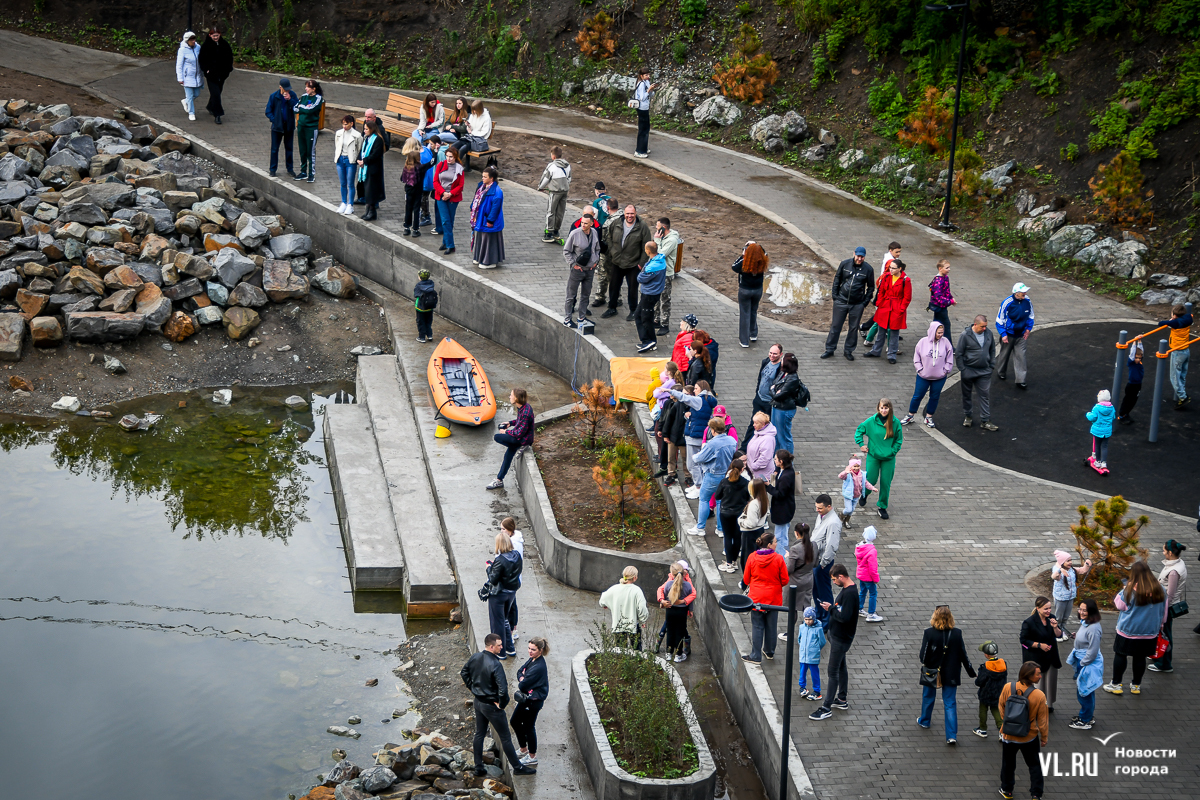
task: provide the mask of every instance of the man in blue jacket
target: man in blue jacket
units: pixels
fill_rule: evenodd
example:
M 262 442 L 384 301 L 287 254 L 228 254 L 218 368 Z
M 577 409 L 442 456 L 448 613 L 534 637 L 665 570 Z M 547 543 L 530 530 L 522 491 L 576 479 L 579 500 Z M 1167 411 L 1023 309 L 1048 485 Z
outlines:
M 1018 282 L 1013 287 L 1012 294 L 1001 303 L 996 320 L 997 331 L 1001 338 L 1001 345 L 995 368 L 998 380 L 1006 380 L 1010 359 L 1014 366 L 1017 387 L 1021 389 L 1027 388 L 1026 341 L 1034 326 L 1034 313 L 1028 296 L 1029 288 L 1024 283 Z
M 269 173 L 273 178 L 276 174 L 278 165 L 278 153 L 281 142 L 284 146 L 286 170 L 289 176 L 295 177 L 293 161 L 293 136 L 296 124 L 295 115 L 298 99 L 292 89 L 289 79 L 285 77 L 279 80 L 279 89 L 270 95 L 265 111 L 265 115 L 271 123 L 271 149 Z
M 655 309 L 666 284 L 666 257 L 658 252 L 658 246 L 653 240 L 645 243 L 644 248 L 649 260 L 637 275 L 640 291 L 640 297 L 636 311 L 635 322 L 640 342 L 637 351 L 641 353 L 657 349 L 657 339 L 654 318 Z

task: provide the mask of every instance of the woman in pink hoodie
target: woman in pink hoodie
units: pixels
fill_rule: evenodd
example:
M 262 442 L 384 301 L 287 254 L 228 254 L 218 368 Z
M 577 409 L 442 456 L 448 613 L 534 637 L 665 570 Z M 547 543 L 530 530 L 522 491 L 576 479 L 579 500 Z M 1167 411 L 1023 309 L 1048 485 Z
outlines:
M 930 323 L 927 335 L 916 343 L 913 358 L 917 373 L 915 392 L 910 402 L 907 416 L 901 420 L 901 424 L 906 425 L 912 423 L 922 400 L 928 392 L 929 400 L 925 409 L 925 424 L 930 428 L 935 428 L 933 417 L 938 405 L 942 388 L 947 377 L 953 369 L 954 359 L 954 348 L 950 341 L 945 338 L 945 329 L 942 323 L 935 320 Z
M 745 449 L 747 466 L 752 476 L 768 480 L 775 472 L 774 458 L 776 447 L 776 429 L 770 422 L 769 416 L 761 411 L 754 414 L 752 421 L 754 432 Z

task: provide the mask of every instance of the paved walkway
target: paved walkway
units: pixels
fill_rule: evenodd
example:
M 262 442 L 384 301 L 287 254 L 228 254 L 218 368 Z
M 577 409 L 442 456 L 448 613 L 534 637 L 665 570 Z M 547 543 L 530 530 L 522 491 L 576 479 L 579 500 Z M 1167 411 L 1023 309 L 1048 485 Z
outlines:
M 883 625 L 863 625 L 851 655 L 851 709 L 819 724 L 807 721 L 809 703 L 796 702 L 793 736 L 820 797 L 987 797 L 996 791 L 999 756 L 995 736 L 985 742 L 969 735 L 975 707 L 971 686 L 962 690 L 958 748 L 947 749 L 939 729 L 924 731 L 914 725 L 919 708 L 917 648 L 932 607 L 950 602 L 969 645 L 993 638 L 1010 664 L 1020 662 L 1016 632 L 1033 603 L 1022 581 L 1027 571 L 1051 560 L 1051 549 L 1072 545 L 1068 530 L 1077 505 L 1093 499 L 1086 493 L 960 458 L 921 429 L 909 431 L 898 465 L 889 522 L 878 521 Z M 915 286 L 924 287 L 937 257 L 948 256 L 953 262 L 958 325 L 977 312 L 990 315 L 1016 279 L 1031 284 L 1039 322 L 1130 318 L 1132 310 L 966 247 L 948 242 L 936 234 L 812 186 L 811 182 L 750 158 L 654 134 L 652 159 L 698 176 L 701 181 L 761 204 L 792 221 L 829 252 L 840 255 L 861 242 L 875 256 L 894 237 L 904 242 Z M 1074 712 L 1069 679 L 1064 677 L 1048 750 L 1058 754 L 1060 771 L 1069 773 L 1072 752 L 1099 752 L 1099 777 L 1048 778 L 1047 797 L 1129 796 L 1163 798 L 1183 796 L 1200 778 L 1195 752 L 1200 683 L 1194 681 L 1198 649 L 1189 625 L 1179 625 L 1175 674 L 1148 674 L 1142 696 L 1099 696 L 1096 735 L 1122 734 L 1105 747 L 1065 725 Z M 759 342 L 746 353 L 736 346 L 736 309 L 687 280 L 675 286 L 676 313 L 695 312 L 724 347 L 718 388 L 740 427 L 746 425 L 754 376 L 770 342 L 778 340 L 799 355 L 801 373 L 814 394 L 810 412 L 797 415 L 794 438 L 806 496 L 838 490 L 837 474 L 854 448 L 851 434 L 881 395 L 906 400 L 914 383 L 910 367 L 871 361 L 818 360 L 822 340 L 765 318 Z M 170 64 L 158 64 L 101 81 L 92 87 L 250 161 L 266 164 L 267 136 L 260 114 L 275 78 L 238 71 L 226 87 L 227 125 L 182 121 Z M 556 248 L 539 243 L 542 197 L 505 182 L 508 264 L 487 276 L 554 310 L 560 306 L 565 272 Z M 627 128 L 563 112 L 509 107 L 495 112 L 500 124 L 554 131 L 624 149 L 633 137 Z M 631 354 L 636 340 L 631 322 L 602 319 L 596 332 L 617 354 Z M 1184 519 L 1155 513 L 1149 540 L 1196 541 L 1193 527 Z M 356 106 L 382 105 L 382 89 L 325 85 L 330 101 Z M 389 203 L 382 208 L 380 225 L 399 228 L 398 162 L 388 157 Z M 1177 749 L 1178 758 L 1155 761 L 1114 758 L 1114 747 Z M 1169 775 L 1133 779 L 1113 772 L 1115 767 L 1167 763 Z M 306 189 L 338 203 L 330 168 Z M 764 666 L 780 702 L 783 665 L 777 660 Z M 1031 393 L 1051 366 L 1034 363 L 1030 372 Z M 993 402 L 1002 405 L 1011 386 L 998 386 Z M 840 557 L 849 561 L 855 536 L 848 536 Z M 330 144 L 324 137 L 317 149 L 327 164 Z M 1106 617 L 1106 651 L 1110 651 L 1113 619 Z M 800 501 L 803 517 L 812 518 L 811 504 Z M 416 241 L 436 249 L 434 236 Z

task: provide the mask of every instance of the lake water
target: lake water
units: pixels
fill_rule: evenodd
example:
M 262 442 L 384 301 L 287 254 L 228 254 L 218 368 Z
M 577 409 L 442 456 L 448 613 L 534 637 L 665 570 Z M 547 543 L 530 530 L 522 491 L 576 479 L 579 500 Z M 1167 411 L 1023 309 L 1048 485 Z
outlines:
M 151 431 L 127 434 L 111 421 L 66 417 L 61 421 L 0 420 L 0 745 L 0 773 L 10 797 L 205 800 L 224 798 L 281 800 L 304 789 L 332 765 L 331 750 L 341 746 L 357 764 L 368 763 L 371 751 L 417 721 L 411 712 L 391 721 L 392 711 L 410 707 L 405 686 L 390 673 L 397 659 L 382 654 L 402 641 L 405 629 L 399 616 L 355 613 L 320 438 L 321 397 L 313 397 L 314 411 L 291 412 L 281 403 L 290 393 L 310 397 L 304 386 L 255 391 L 235 389 L 231 407 L 214 406 L 208 393 L 157 396 L 125 405 L 121 412 L 164 414 Z M 359 741 L 328 735 L 327 726 L 345 724 L 352 713 L 363 717 Z M 326 397 L 342 386 L 312 387 Z

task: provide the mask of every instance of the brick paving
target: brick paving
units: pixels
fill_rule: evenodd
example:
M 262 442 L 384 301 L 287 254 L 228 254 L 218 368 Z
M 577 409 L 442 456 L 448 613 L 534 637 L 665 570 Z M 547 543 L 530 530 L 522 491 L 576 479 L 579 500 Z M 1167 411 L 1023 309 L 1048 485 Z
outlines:
M 1068 530 L 1078 504 L 1093 499 L 1083 492 L 1033 481 L 956 457 L 922 429 L 910 429 L 898 461 L 889 522 L 859 518 L 840 551 L 842 561 L 853 562 L 852 547 L 866 521 L 879 528 L 881 625 L 863 625 L 850 655 L 850 710 L 818 724 L 806 719 L 815 703 L 794 702 L 793 736 L 819 797 L 914 798 L 933 795 L 959 798 L 995 796 L 1000 759 L 995 734 L 986 742 L 971 735 L 976 713 L 974 686 L 961 687 L 959 702 L 959 745 L 947 749 L 941 732 L 938 703 L 933 730 L 918 729 L 917 648 L 934 604 L 951 604 L 975 664 L 983 657 L 973 648 L 986 638 L 997 641 L 1014 674 L 1020 656 L 1016 634 L 1033 601 L 1022 580 L 1028 571 L 1050 561 L 1053 548 L 1072 546 Z M 877 255 L 892 237 L 904 242 L 916 297 L 921 297 L 937 257 L 952 259 L 957 325 L 979 312 L 991 316 L 1015 280 L 1029 282 L 1039 322 L 1134 318 L 1133 310 L 959 244 L 812 186 L 771 166 L 654 134 L 651 158 L 770 208 L 796 224 L 837 256 L 861 243 Z M 1046 797 L 1172 798 L 1193 794 L 1198 781 L 1198 648 L 1189 617 L 1176 627 L 1175 674 L 1147 674 L 1141 697 L 1099 695 L 1095 730 L 1073 731 L 1066 724 L 1076 711 L 1071 680 L 1063 675 L 1048 751 L 1059 754 L 1059 769 L 1069 773 L 1072 752 L 1100 753 L 1098 777 L 1048 777 Z M 746 428 L 757 365 L 773 340 L 794 351 L 813 397 L 809 412 L 797 413 L 793 435 L 806 499 L 799 500 L 803 518 L 812 520 L 811 498 L 823 491 L 837 496 L 837 474 L 853 450 L 852 431 L 883 395 L 903 404 L 911 394 L 914 374 L 906 362 L 819 360 L 823 339 L 765 317 L 760 324 L 760 341 L 746 352 L 736 345 L 737 309 L 686 279 L 674 285 L 675 313 L 697 312 L 703 326 L 723 345 L 717 388 L 740 429 Z M 226 86 L 226 125 L 182 121 L 171 65 L 163 63 L 99 81 L 96 88 L 265 169 L 268 135 L 261 113 L 274 78 L 238 71 Z M 505 182 L 507 265 L 486 275 L 555 312 L 561 308 L 566 270 L 557 247 L 540 243 L 545 196 Z M 508 105 L 495 112 L 499 123 L 554 131 L 625 149 L 634 137 L 630 129 L 570 114 Z M 597 335 L 619 355 L 633 355 L 636 342 L 633 325 L 622 317 L 598 321 Z M 321 136 L 317 183 L 291 185 L 337 202 L 336 180 L 329 157 L 332 136 Z M 398 185 L 399 163 L 395 152 L 387 161 L 388 197 L 378 224 L 399 231 L 403 194 Z M 1178 517 L 1152 514 L 1151 542 L 1173 538 L 1199 546 L 1192 524 Z M 325 85 L 331 103 L 382 106 L 383 92 L 376 88 Z M 1176 749 L 1175 759 L 1130 760 L 1113 757 L 1117 747 Z M 1168 765 L 1169 775 L 1133 778 L 1113 774 L 1118 765 Z M 458 263 L 469 267 L 465 207 L 457 223 Z M 764 666 L 780 704 L 784 665 L 778 659 Z M 1104 653 L 1110 662 L 1114 617 L 1106 614 Z M 1031 364 L 1031 392 L 1052 364 Z M 922 328 L 927 315 L 913 305 L 913 325 Z M 1003 404 L 1010 385 L 996 388 L 993 403 Z M 425 235 L 415 241 L 434 250 L 441 241 Z M 919 334 L 914 326 L 903 344 L 909 351 Z M 1121 731 L 1106 747 L 1092 739 Z M 1028 786 L 1018 768 L 1017 792 Z

